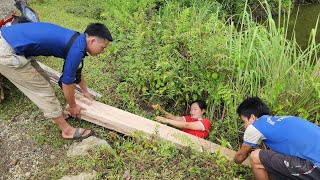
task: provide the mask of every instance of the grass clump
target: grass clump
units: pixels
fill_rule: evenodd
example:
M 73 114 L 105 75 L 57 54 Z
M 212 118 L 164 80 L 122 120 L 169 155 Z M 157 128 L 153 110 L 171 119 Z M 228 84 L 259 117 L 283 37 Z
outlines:
M 53 179 L 59 178 L 64 174 L 77 174 L 77 172 L 92 172 L 94 169 L 98 174 L 96 179 L 122 179 L 125 173 L 129 172 L 131 178 L 134 179 L 210 179 L 231 179 L 234 177 L 241 179 L 251 179 L 252 175 L 247 168 L 233 164 L 216 154 L 200 153 L 187 148 L 178 149 L 175 145 L 161 140 L 155 136 L 149 139 L 139 132 L 128 136 L 120 136 L 111 132 L 108 136 L 108 140 L 111 144 L 113 150 L 106 148 L 98 148 L 91 152 L 89 156 L 85 156 L 74 159 L 66 159 L 62 162 L 58 162 L 44 170 L 37 177 Z

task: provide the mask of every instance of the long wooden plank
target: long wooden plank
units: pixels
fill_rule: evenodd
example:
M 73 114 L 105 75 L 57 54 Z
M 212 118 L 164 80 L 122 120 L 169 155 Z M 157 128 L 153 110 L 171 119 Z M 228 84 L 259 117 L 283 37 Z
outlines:
M 37 61 L 40 66 L 48 75 L 50 79 L 50 81 L 53 85 L 58 86 L 59 86 L 58 83 L 59 79 L 61 75 L 60 73 L 45 65 L 38 61 Z M 93 96 L 96 97 L 101 98 L 102 96 L 102 95 L 96 92 L 89 88 L 87 88 L 89 93 Z M 81 94 L 81 88 L 77 85 L 75 88 L 76 93 Z
M 136 131 L 142 131 L 149 135 L 153 134 L 156 132 L 158 133 L 159 137 L 174 143 L 181 146 L 190 146 L 200 151 L 205 151 L 213 153 L 219 151 L 221 155 L 225 157 L 229 160 L 232 160 L 236 152 L 227 148 L 225 148 L 219 145 L 176 129 L 154 121 L 148 119 L 125 111 L 102 103 L 96 101 L 90 102 L 84 97 L 81 95 L 81 91 L 78 90 L 78 95 L 76 95 L 76 103 L 85 108 L 81 113 L 81 118 L 87 121 L 112 130 L 125 134 L 129 134 Z M 56 86 L 60 76 L 58 72 L 43 64 L 39 62 L 39 64 L 49 76 L 51 81 Z M 101 97 L 101 94 L 97 93 L 90 89 L 88 89 L 91 94 L 97 97 Z M 249 159 L 248 157 L 247 160 L 242 163 L 249 166 L 250 166 Z
M 144 132 L 149 135 L 153 135 L 156 131 L 160 137 L 181 146 L 190 146 L 200 151 L 205 151 L 213 153 L 219 151 L 221 155 L 225 157 L 229 160 L 232 160 L 236 152 L 227 148 L 225 148 L 219 145 L 198 137 L 189 134 L 174 128 L 165 125 L 148 119 L 128 112 L 105 104 L 96 101 L 90 102 L 84 97 L 80 95 L 76 95 L 76 103 L 85 108 L 81 114 L 81 118 L 85 120 L 90 122 L 124 134 L 128 134 L 139 130 Z M 249 161 L 248 159 L 242 164 L 249 165 Z

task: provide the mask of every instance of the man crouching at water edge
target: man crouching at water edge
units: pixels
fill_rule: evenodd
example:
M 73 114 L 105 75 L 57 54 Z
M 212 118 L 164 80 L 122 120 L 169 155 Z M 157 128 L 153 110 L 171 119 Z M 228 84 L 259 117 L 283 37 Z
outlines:
M 244 142 L 241 148 L 236 154 L 234 159 L 237 164 L 241 164 L 248 156 L 251 151 L 250 162 L 255 178 L 260 180 L 269 179 L 269 175 L 273 179 L 320 179 L 320 127 L 308 121 L 298 117 L 290 116 L 270 116 L 269 109 L 266 104 L 256 97 L 252 98 L 249 98 L 242 102 L 237 109 L 237 112 L 245 124 Z M 261 149 L 257 149 L 252 152 L 252 148 L 257 146 L 260 139 L 272 150 Z

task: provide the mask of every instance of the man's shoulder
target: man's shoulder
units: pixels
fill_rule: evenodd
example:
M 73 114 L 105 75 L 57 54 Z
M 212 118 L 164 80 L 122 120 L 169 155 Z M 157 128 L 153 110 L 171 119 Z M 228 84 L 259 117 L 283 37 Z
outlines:
M 279 122 L 286 122 L 283 120 L 294 119 L 301 119 L 301 118 L 293 116 L 274 116 L 268 115 L 264 115 L 259 118 L 258 119 L 254 124 L 256 124 L 267 123 L 271 125 L 275 125 Z
M 251 133 L 255 134 L 257 132 L 261 133 L 257 127 L 252 124 L 248 126 L 245 130 L 244 134 L 253 134 Z

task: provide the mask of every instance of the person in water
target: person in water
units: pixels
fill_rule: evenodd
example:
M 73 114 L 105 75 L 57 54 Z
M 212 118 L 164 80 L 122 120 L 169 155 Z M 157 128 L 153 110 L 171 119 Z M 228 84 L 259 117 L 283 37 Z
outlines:
M 205 119 L 204 116 L 205 111 L 206 107 L 206 103 L 201 100 L 197 100 L 193 102 L 192 101 L 190 111 L 190 115 L 184 116 L 176 116 L 172 114 L 167 112 L 160 107 L 160 105 L 153 105 L 154 110 L 159 110 L 159 112 L 164 115 L 162 116 L 157 116 L 156 119 L 157 121 L 162 123 L 169 124 L 180 129 L 185 132 L 196 136 L 202 138 L 207 138 L 211 130 L 211 123 L 209 119 Z

